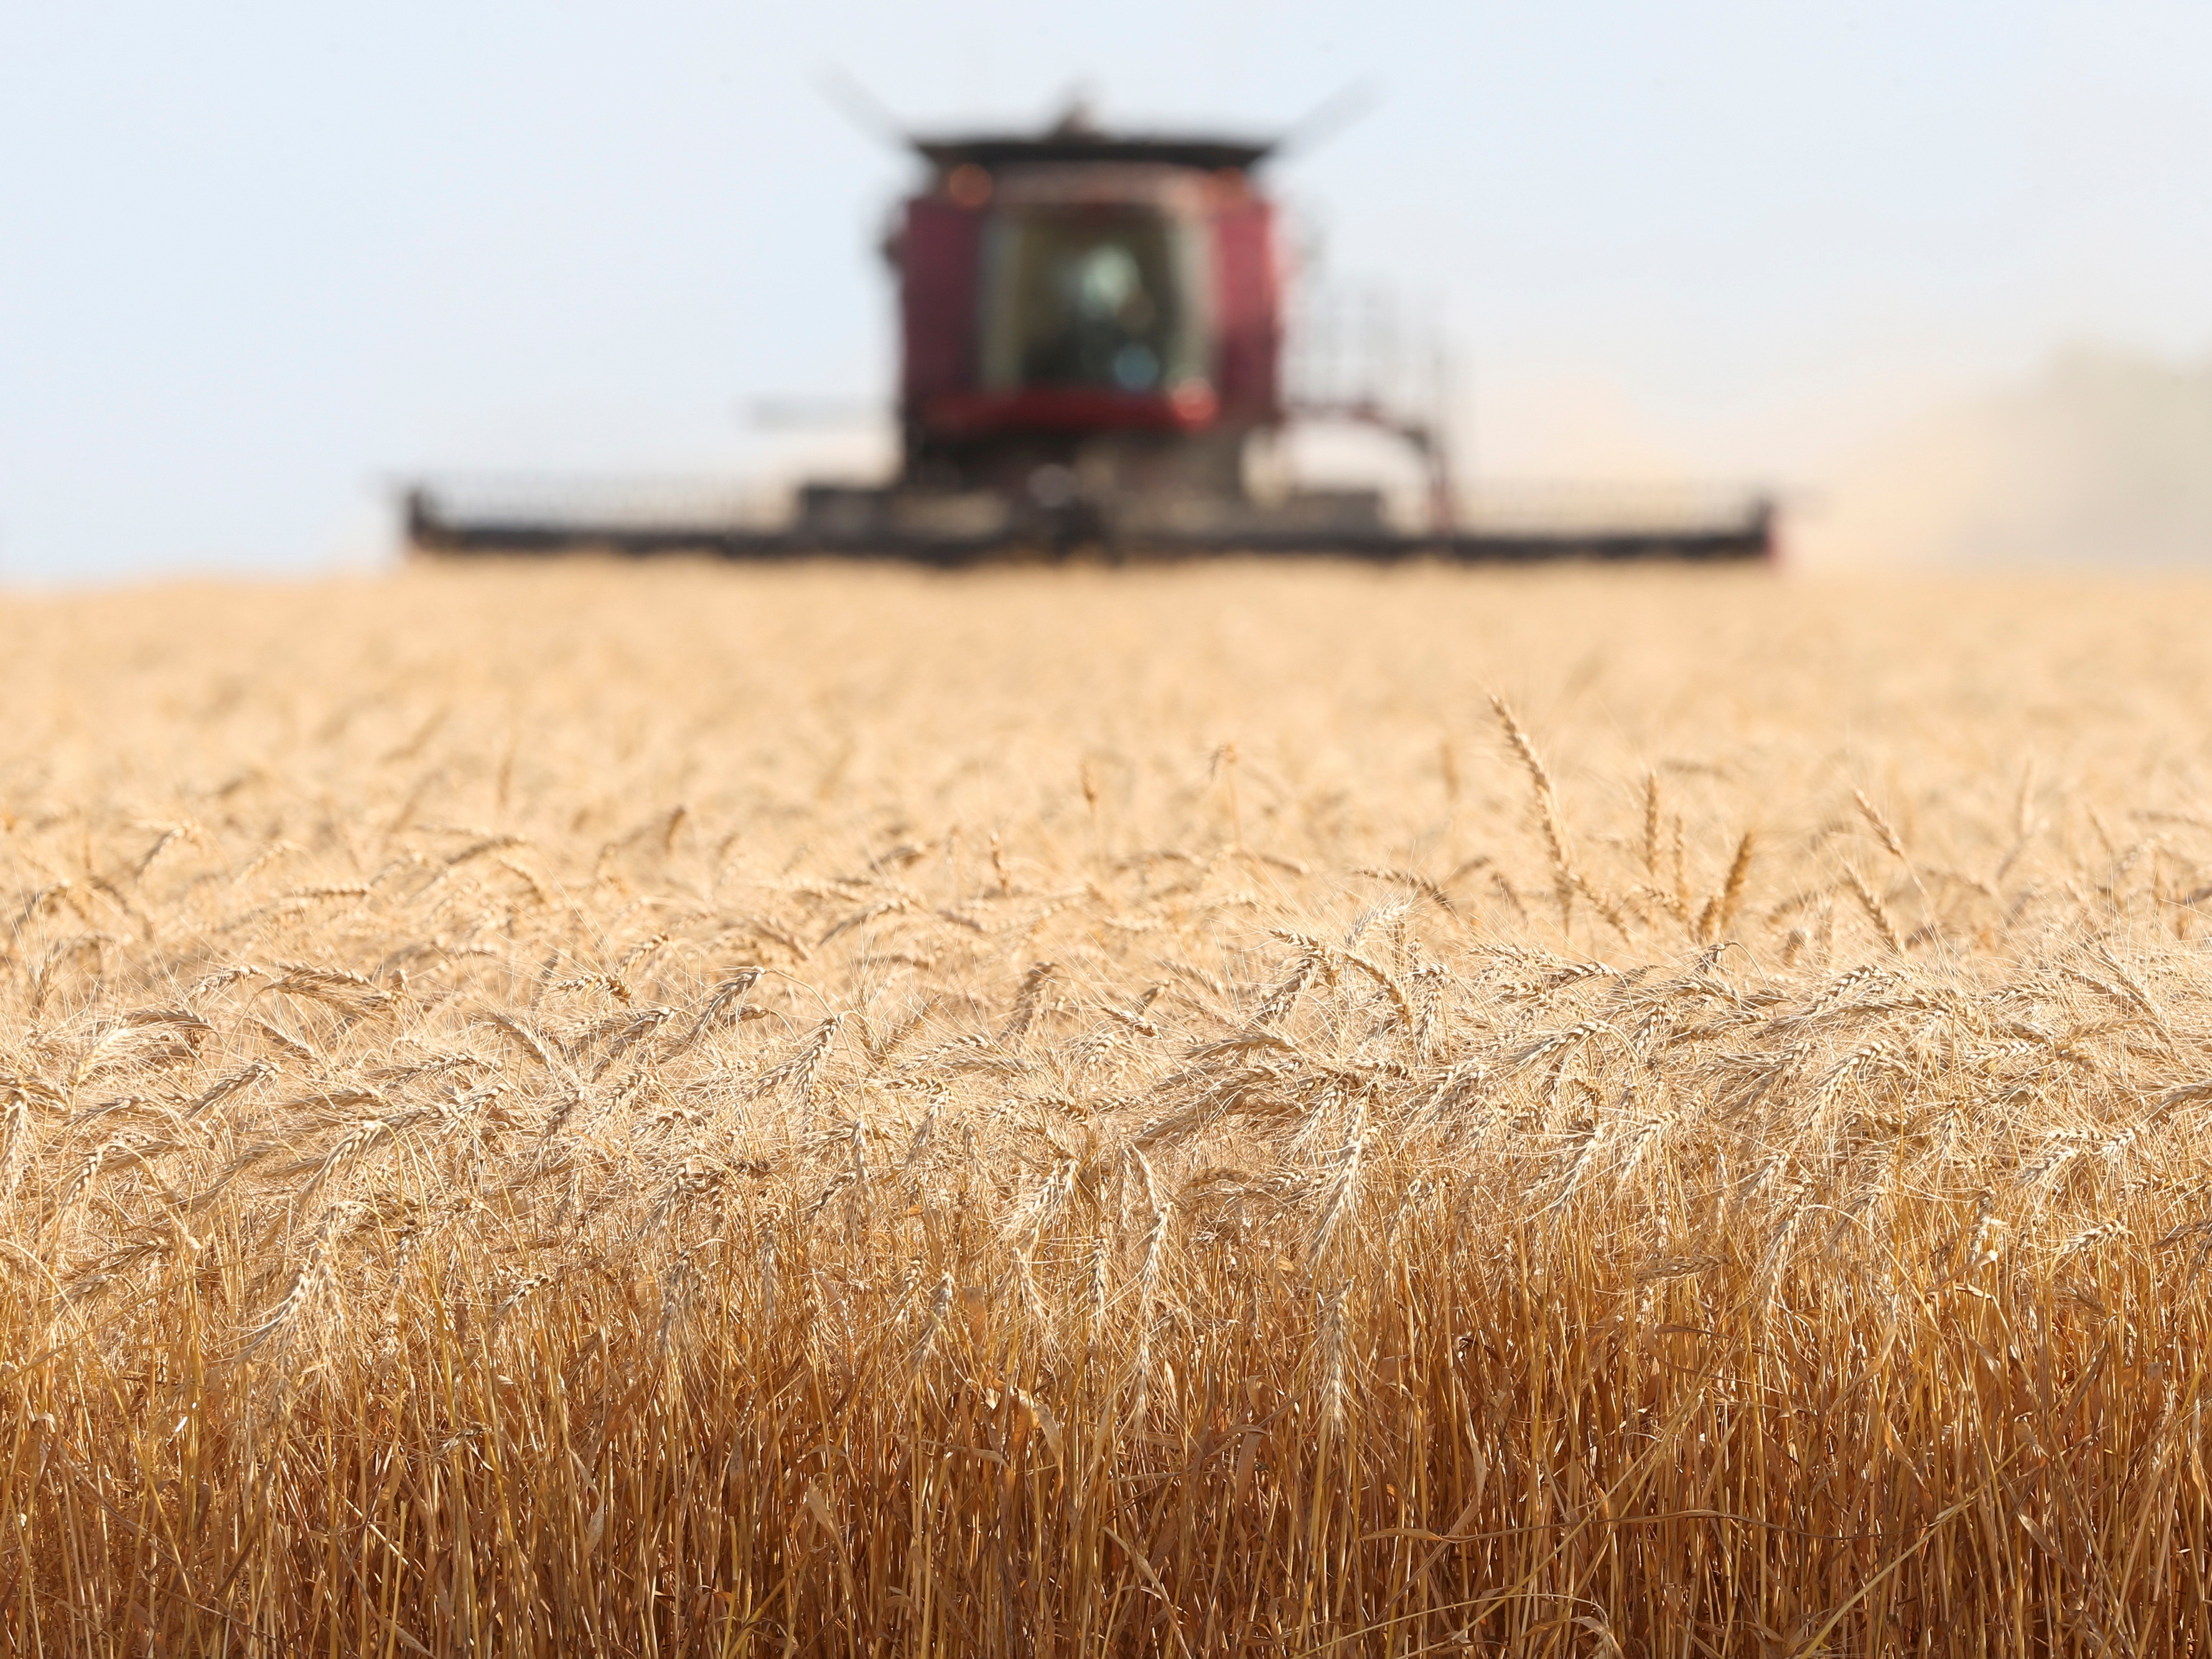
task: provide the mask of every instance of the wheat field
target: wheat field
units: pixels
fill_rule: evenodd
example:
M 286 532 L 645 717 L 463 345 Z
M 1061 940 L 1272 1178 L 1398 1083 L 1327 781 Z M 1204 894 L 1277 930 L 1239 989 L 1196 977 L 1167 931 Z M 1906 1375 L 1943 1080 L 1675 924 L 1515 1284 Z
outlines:
M 1761 572 L 1352 570 L 1322 565 L 977 574 L 580 565 L 0 599 L 0 1628 L 10 1651 L 81 1655 L 2164 1655 L 2212 1651 L 2212 1487 L 2203 1462 L 2212 1309 L 2212 695 L 2202 583 L 1821 582 Z

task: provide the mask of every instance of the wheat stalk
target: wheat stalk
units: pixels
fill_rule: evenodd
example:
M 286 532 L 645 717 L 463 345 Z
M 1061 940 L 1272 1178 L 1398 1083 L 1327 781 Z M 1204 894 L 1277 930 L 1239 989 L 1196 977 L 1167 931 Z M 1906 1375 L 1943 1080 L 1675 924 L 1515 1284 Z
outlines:
M 1808 584 L 1314 568 L 915 577 L 668 568 L 419 573 L 323 593 L 17 598 L 0 759 L 0 1623 L 23 1650 L 301 1652 L 895 1652 L 1427 1653 L 1534 1650 L 1944 1653 L 2120 1646 L 2180 1655 L 2202 1621 L 2199 1331 L 2212 1314 L 2212 975 L 2203 949 L 2212 827 L 2151 790 L 2187 750 L 2188 605 L 2112 612 L 2139 651 L 2081 647 L 2130 723 L 2036 688 L 2033 626 L 2008 634 L 2009 702 L 1957 697 L 1958 623 L 1838 611 Z M 1558 714 L 1537 737 L 1500 703 L 1502 782 L 1432 743 L 1494 628 Z M 1865 798 L 1834 811 L 1833 731 L 1878 733 L 1914 837 Z M 2063 753 L 2064 791 L 1978 762 L 2034 746 Z M 1617 787 L 1569 823 L 1555 770 L 1565 758 Z M 1871 836 L 1920 902 L 1909 918 L 1848 847 Z M 1618 939 L 1562 943 L 1578 911 Z

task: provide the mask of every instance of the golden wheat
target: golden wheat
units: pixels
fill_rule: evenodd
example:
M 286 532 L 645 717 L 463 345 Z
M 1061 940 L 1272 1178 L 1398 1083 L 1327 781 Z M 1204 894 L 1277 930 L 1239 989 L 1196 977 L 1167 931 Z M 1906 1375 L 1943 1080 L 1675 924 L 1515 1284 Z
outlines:
M 1316 566 L 927 575 L 581 566 L 8 600 L 0 686 L 0 1627 L 14 1650 L 100 1654 L 2202 1654 L 2212 1642 L 2212 1486 L 2203 1471 L 2212 1242 L 2212 774 L 2202 590 L 2181 585 L 1813 586 L 1752 574 L 1363 572 Z

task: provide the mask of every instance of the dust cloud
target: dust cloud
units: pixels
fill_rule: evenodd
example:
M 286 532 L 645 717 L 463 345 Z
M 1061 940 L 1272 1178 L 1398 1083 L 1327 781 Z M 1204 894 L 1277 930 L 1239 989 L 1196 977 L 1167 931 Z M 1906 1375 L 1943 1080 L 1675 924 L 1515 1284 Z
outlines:
M 1843 460 L 1792 516 L 1786 550 L 1791 563 L 1808 568 L 2172 567 L 2212 564 L 2212 367 L 2178 365 L 2105 348 L 2075 347 L 2057 354 L 2031 380 L 1995 394 L 1962 401 L 1910 422 Z

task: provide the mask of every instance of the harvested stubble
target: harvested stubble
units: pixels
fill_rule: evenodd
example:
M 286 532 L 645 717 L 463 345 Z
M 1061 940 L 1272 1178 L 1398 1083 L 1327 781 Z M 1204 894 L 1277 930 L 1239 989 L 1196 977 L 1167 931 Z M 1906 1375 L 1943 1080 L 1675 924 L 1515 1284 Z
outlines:
M 2212 860 L 2194 589 L 1812 587 L 1751 577 L 1212 570 L 978 578 L 582 568 L 12 602 L 0 683 L 0 855 L 14 892 L 0 939 L 1 1627 L 16 1651 L 136 1653 L 2185 1653 L 2207 1646 L 2206 1257 L 2212 1237 L 2212 985 L 2202 941 Z

